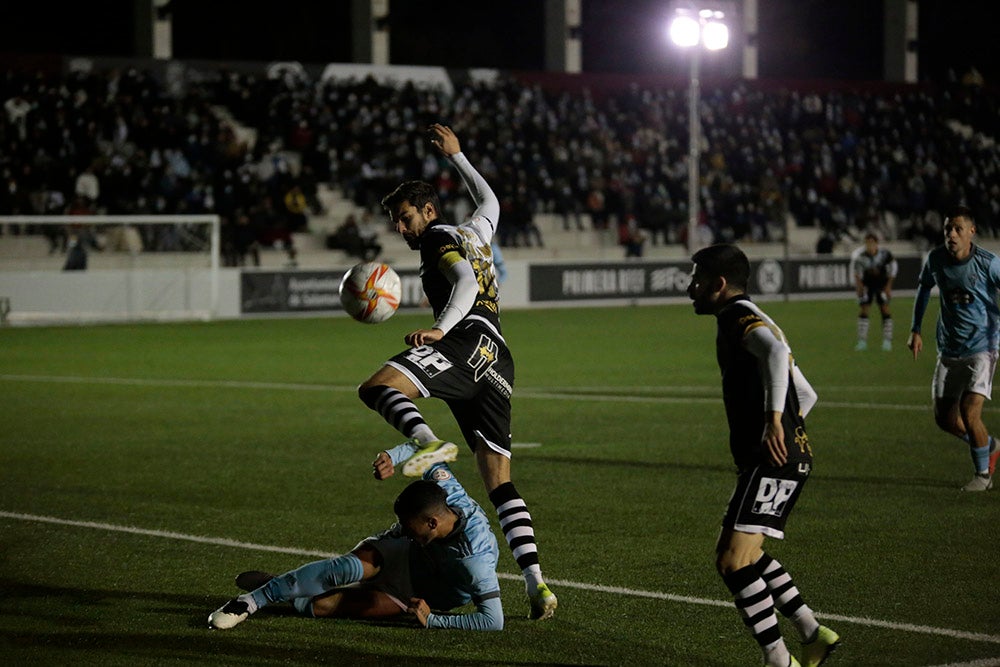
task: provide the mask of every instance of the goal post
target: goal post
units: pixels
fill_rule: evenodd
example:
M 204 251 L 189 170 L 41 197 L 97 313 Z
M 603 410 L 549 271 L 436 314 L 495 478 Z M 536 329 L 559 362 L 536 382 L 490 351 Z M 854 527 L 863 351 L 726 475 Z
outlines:
M 7 323 L 16 324 L 59 322 L 98 322 L 146 320 L 213 319 L 219 316 L 222 241 L 219 215 L 67 215 L 63 216 L 0 216 L 0 299 L 5 305 Z

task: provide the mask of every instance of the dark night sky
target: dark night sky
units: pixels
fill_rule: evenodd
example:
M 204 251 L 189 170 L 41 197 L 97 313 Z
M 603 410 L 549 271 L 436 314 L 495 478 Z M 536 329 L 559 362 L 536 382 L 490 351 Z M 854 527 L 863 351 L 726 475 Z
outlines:
M 294 60 L 310 63 L 351 61 L 350 0 L 263 0 L 263 12 L 244 0 L 173 0 L 174 54 L 176 58 L 261 61 Z M 465 0 L 391 0 L 392 59 L 393 63 L 530 70 L 544 68 L 542 4 L 539 0 L 509 0 L 488 3 Z M 814 79 L 877 80 L 882 77 L 882 3 L 878 0 L 760 0 L 759 77 L 766 79 Z M 127 56 L 134 54 L 133 0 L 96 0 L 67 3 L 61 0 L 31 0 L 0 21 L 0 52 Z M 684 75 L 687 61 L 668 46 L 662 32 L 670 0 L 583 0 L 583 61 L 584 71 Z M 919 48 L 921 80 L 940 80 L 951 67 L 960 73 L 973 63 L 993 82 L 1000 73 L 1000 58 L 989 55 L 991 21 L 971 18 L 983 5 L 973 0 L 918 0 L 921 11 Z M 726 61 L 706 62 L 706 73 L 739 74 L 738 49 L 730 49 Z

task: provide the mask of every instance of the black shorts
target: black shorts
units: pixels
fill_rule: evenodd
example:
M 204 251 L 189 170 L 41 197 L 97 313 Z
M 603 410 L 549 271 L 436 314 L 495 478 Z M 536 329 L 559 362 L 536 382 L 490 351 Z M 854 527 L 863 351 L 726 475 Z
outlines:
M 411 380 L 423 396 L 441 399 L 448 404 L 470 448 L 474 451 L 480 441 L 499 453 L 510 457 L 511 396 L 514 384 L 514 362 L 503 338 L 486 325 L 473 321 L 463 321 L 438 341 L 402 352 L 391 358 L 387 363 L 401 372 Z
M 784 466 L 776 467 L 763 464 L 741 470 L 738 474 L 738 480 L 722 522 L 723 527 L 746 533 L 762 533 L 771 537 L 782 539 L 787 518 L 794 506 L 811 471 L 812 458 L 810 453 L 795 451 L 791 443 L 787 443 L 789 451 L 789 460 Z
M 858 301 L 859 305 L 869 305 L 874 302 L 880 305 L 888 305 L 890 301 L 890 297 L 884 292 L 885 284 L 881 285 L 864 285 L 864 290 Z

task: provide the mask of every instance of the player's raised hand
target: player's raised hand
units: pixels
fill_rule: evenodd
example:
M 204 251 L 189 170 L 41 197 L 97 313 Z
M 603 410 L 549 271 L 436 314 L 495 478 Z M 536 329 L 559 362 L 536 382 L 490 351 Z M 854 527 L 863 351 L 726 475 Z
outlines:
M 376 458 L 373 463 L 373 473 L 375 478 L 379 480 L 383 480 L 394 475 L 394 466 L 390 457 L 387 452 L 383 451 Z
M 447 156 L 451 156 L 461 151 L 459 140 L 450 127 L 435 123 L 430 126 L 429 130 L 431 134 L 431 143 L 442 153 Z

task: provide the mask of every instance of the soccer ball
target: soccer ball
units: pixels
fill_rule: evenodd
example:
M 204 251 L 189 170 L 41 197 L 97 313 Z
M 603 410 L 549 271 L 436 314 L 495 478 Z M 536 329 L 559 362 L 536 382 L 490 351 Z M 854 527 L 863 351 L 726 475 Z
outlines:
M 378 323 L 386 321 L 396 312 L 400 302 L 402 291 L 400 278 L 392 268 L 385 264 L 374 262 L 356 264 L 344 276 L 339 287 L 339 296 L 344 309 L 353 319 L 366 323 Z

